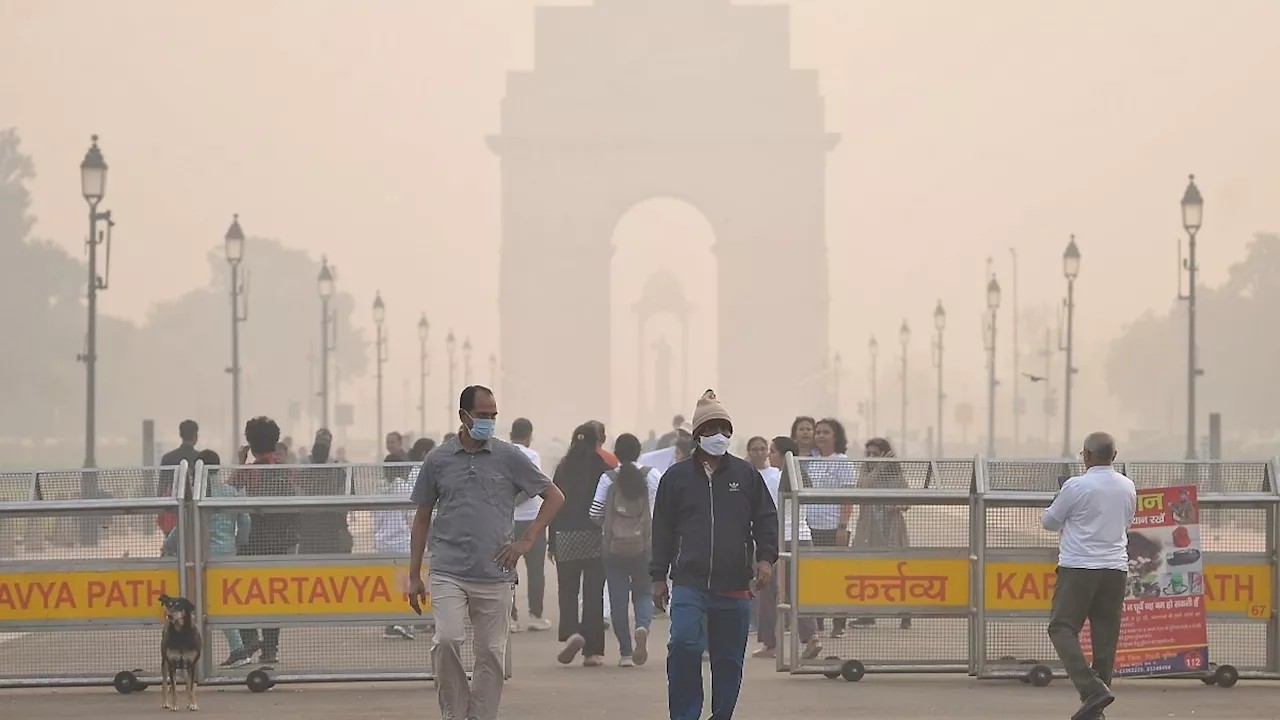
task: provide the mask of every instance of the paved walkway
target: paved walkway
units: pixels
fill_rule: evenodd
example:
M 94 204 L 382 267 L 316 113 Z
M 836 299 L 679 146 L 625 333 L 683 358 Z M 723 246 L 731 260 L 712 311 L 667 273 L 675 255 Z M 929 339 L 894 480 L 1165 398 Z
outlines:
M 735 718 L 746 720 L 819 720 L 851 718 L 895 719 L 1068 718 L 1075 707 L 1075 695 L 1064 680 L 1040 690 L 1014 681 L 979 681 L 960 675 L 870 675 L 857 684 L 814 676 L 792 677 L 774 672 L 774 661 L 750 659 L 741 703 Z M 508 682 L 502 717 L 525 720 L 577 720 L 581 718 L 665 719 L 665 619 L 655 620 L 649 665 L 632 669 L 615 668 L 617 641 L 608 633 L 608 666 L 597 668 L 558 665 L 555 632 L 523 633 L 513 636 L 514 677 Z M 281 686 L 256 695 L 240 685 L 201 689 L 201 717 L 226 720 L 252 718 L 331 720 L 439 717 L 431 683 L 354 684 Z M 1244 681 L 1229 691 L 1184 680 L 1119 682 L 1116 688 L 1119 699 L 1110 716 L 1135 720 L 1193 718 L 1197 720 L 1280 719 L 1279 689 L 1274 683 Z M 151 667 L 159 633 L 106 630 L 87 633 L 20 633 L 0 635 L 0 675 L 57 667 L 60 672 L 101 667 Z M 430 643 L 424 632 L 416 641 L 382 640 L 380 627 L 285 629 L 282 645 L 282 669 L 380 667 L 395 669 L 423 667 Z M 128 720 L 161 712 L 158 686 L 124 696 L 109 688 L 0 691 L 0 718 Z M 851 631 L 848 639 L 829 648 L 837 653 L 863 647 L 906 652 L 932 642 L 935 651 L 949 653 L 948 633 L 919 619 L 910 633 L 899 632 L 891 621 L 873 630 Z M 206 643 L 219 660 L 225 651 L 220 631 L 212 631 Z M 548 605 L 554 608 L 554 569 L 549 568 Z M 1044 638 L 1041 629 L 1026 626 L 1038 642 Z

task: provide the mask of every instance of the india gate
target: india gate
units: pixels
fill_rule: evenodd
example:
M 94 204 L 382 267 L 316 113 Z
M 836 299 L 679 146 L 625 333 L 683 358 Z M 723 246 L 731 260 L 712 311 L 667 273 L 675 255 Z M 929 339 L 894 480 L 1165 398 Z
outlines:
M 508 73 L 499 134 L 488 138 L 501 166 L 500 329 L 503 413 L 530 412 L 547 435 L 565 436 L 574 425 L 588 419 L 610 420 L 612 236 L 619 221 L 636 204 L 655 198 L 673 198 L 697 208 L 714 230 L 713 264 L 701 269 L 717 286 L 717 393 L 730 409 L 740 433 L 783 432 L 794 413 L 820 411 L 826 404 L 829 300 L 825 218 L 826 157 L 840 138 L 826 131 L 817 71 L 791 68 L 789 8 L 733 5 L 729 0 L 596 0 L 594 6 L 537 8 L 533 70 Z M 702 386 L 673 409 L 689 415 Z

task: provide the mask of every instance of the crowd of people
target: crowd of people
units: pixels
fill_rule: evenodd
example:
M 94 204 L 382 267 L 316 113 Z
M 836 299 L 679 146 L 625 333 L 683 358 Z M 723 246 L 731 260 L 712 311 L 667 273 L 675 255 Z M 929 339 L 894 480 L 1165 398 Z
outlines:
M 416 632 L 434 628 L 432 655 L 443 718 L 496 718 L 501 697 L 508 632 L 551 630 L 553 623 L 545 614 L 546 561 L 557 567 L 559 663 L 599 667 L 606 659 L 606 630 L 613 627 L 620 668 L 646 665 L 654 614 L 669 613 L 667 670 L 671 719 L 696 720 L 703 710 L 702 661 L 711 661 L 713 718 L 730 718 L 737 699 L 752 628 L 760 644 L 751 657 L 775 658 L 782 569 L 774 573 L 781 543 L 835 547 L 891 548 L 909 546 L 905 507 L 870 503 L 855 505 L 804 505 L 778 523 L 778 497 L 793 487 L 906 489 L 900 462 L 846 463 L 850 444 L 844 426 L 834 418 L 796 417 L 787 435 L 749 437 L 743 459 L 729 453 L 735 432 L 730 414 L 709 389 L 699 400 L 691 423 L 677 415 L 668 434 L 643 441 L 627 432 L 610 442 L 604 424 L 595 420 L 579 424 L 549 477 L 533 444 L 533 423 L 522 417 L 511 423 L 508 442 L 496 438 L 497 402 L 491 390 L 471 385 L 459 397 L 459 431 L 446 435 L 440 445 L 421 437 L 406 451 L 401 433 L 388 434 L 379 492 L 409 498 L 413 506 L 372 511 L 373 552 L 411 560 L 404 588 L 414 611 L 430 596 L 431 624 L 386 626 L 383 637 L 413 640 Z M 1069 599 L 1056 591 L 1049 633 L 1082 697 L 1078 718 L 1101 718 L 1108 703 L 1118 612 L 1111 586 L 1124 561 L 1123 531 L 1132 515 L 1133 484 L 1110 470 L 1115 441 L 1095 432 L 1081 454 L 1090 473 L 1063 486 L 1065 491 L 1045 514 L 1044 526 L 1064 533 L 1059 588 L 1080 586 Z M 293 454 L 274 420 L 259 416 L 248 421 L 236 466 L 224 470 L 217 452 L 197 449 L 199 427 L 189 419 L 178 427 L 183 444 L 163 457 L 162 465 L 202 462 L 210 468 L 208 496 L 276 496 L 347 494 L 349 474 L 330 457 L 333 436 L 326 428 L 317 432 L 312 447 Z M 209 555 L 350 554 L 355 546 L 346 511 L 214 513 L 206 529 Z M 280 628 L 226 630 L 227 667 L 278 663 Z M 841 638 L 848 622 L 805 617 L 796 627 L 805 660 L 821 654 L 823 637 Z M 1085 616 L 1109 627 L 1093 664 L 1086 666 L 1076 638 Z M 866 458 L 894 458 L 893 447 L 884 438 L 870 438 L 862 447 Z M 528 601 L 524 622 L 513 600 L 522 557 Z M 177 552 L 173 516 L 160 515 L 165 554 Z M 475 657 L 470 681 L 460 653 L 470 624 Z M 837 461 L 803 463 L 798 479 L 789 476 L 786 455 Z M 1073 504 L 1116 507 L 1115 518 L 1093 508 L 1079 517 Z M 171 477 L 161 477 L 157 492 L 173 493 Z M 854 618 L 853 628 L 874 625 L 874 618 Z M 911 629 L 911 617 L 898 618 L 902 630 Z

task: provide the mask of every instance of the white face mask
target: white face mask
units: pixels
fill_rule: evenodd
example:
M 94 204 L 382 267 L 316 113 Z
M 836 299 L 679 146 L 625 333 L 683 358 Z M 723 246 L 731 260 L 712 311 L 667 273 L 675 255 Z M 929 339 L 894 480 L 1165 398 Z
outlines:
M 731 443 L 731 439 L 720 433 L 709 436 L 704 436 L 699 438 L 699 444 L 702 450 L 711 456 L 718 457 L 724 455 L 728 450 Z

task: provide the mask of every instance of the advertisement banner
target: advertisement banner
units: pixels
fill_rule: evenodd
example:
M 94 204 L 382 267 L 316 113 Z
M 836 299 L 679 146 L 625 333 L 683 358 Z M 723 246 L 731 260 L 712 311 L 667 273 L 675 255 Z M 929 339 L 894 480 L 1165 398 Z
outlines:
M 969 602 L 970 561 L 963 559 L 844 558 L 810 558 L 799 560 L 799 605 L 804 606 L 899 606 L 951 608 L 968 606 Z
M 1138 491 L 1135 518 L 1128 534 L 1129 572 L 1115 670 L 1115 676 L 1127 677 L 1175 674 L 1207 670 L 1209 663 L 1206 608 L 1206 585 L 1196 489 L 1193 485 L 1142 490 Z M 1087 624 L 1080 640 L 1087 653 L 1091 646 Z

